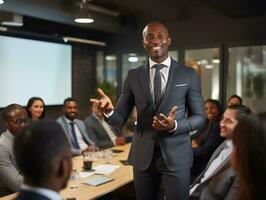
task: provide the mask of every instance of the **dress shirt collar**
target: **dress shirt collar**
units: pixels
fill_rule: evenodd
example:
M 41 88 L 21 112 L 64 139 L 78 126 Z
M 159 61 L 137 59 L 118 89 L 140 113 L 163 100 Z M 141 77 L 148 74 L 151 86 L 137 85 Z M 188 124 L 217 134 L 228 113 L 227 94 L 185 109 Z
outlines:
M 166 60 L 165 58 L 165 60 L 161 63 L 158 63 L 154 62 L 150 57 L 149 60 L 149 66 L 151 69 L 154 65 L 158 64 L 162 64 L 166 66 L 166 67 L 170 67 L 171 65 L 171 59 L 169 55 Z
M 26 191 L 34 192 L 44 196 L 52 200 L 62 200 L 62 199 L 59 194 L 55 191 L 51 190 L 47 188 L 35 187 L 29 185 L 23 184 L 22 184 L 21 188 Z
M 226 143 L 226 147 L 230 148 L 231 150 L 233 147 L 232 140 L 227 139 L 225 142 Z
M 14 140 L 15 138 L 15 136 L 7 129 L 5 133 L 4 133 L 6 136 L 7 137 L 11 140 Z
M 71 120 L 64 116 L 65 120 L 66 120 L 67 124 L 74 123 L 75 124 L 76 123 L 76 119 L 72 120 Z

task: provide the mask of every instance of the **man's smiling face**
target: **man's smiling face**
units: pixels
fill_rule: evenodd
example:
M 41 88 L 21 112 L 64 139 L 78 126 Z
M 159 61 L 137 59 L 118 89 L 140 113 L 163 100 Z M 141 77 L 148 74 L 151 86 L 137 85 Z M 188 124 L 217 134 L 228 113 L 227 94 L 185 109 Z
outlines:
M 159 23 L 152 23 L 148 25 L 147 25 L 143 31 L 143 45 L 146 51 L 152 60 L 158 63 L 160 63 L 164 61 L 168 56 L 168 47 L 170 46 L 171 42 L 168 31 L 166 27 Z

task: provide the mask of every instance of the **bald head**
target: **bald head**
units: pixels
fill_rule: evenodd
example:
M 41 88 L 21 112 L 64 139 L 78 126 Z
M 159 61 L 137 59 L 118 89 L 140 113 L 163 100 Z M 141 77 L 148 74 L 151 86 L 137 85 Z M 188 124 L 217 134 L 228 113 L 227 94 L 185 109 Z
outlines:
M 151 22 L 144 28 L 143 33 L 143 45 L 151 60 L 152 59 L 154 62 L 158 63 L 162 63 L 168 56 L 168 48 L 171 44 L 171 39 L 169 35 L 168 30 L 164 25 L 158 22 Z
M 151 23 L 147 24 L 143 30 L 143 40 L 150 29 L 155 29 L 153 28 L 161 29 L 162 32 L 166 33 L 169 38 L 169 33 L 167 27 L 161 23 L 159 22 L 153 21 L 155 22 L 149 22 Z
M 12 118 L 14 112 L 17 111 L 23 111 L 27 112 L 26 111 L 23 107 L 18 104 L 11 104 L 6 107 L 5 108 L 3 111 L 3 119 L 6 120 L 10 120 L 8 119 Z
M 3 113 L 3 117 L 5 125 L 5 126 L 14 136 L 18 136 L 21 132 L 23 128 L 24 128 L 28 125 L 29 121 L 27 113 L 25 109 L 21 106 L 17 104 L 10 104 L 4 109 Z

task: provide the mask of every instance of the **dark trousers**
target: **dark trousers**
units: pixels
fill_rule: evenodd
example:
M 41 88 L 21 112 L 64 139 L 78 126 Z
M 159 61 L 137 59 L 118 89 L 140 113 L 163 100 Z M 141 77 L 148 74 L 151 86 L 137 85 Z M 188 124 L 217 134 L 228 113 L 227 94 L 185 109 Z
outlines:
M 147 170 L 143 171 L 133 168 L 135 189 L 136 191 L 136 200 L 154 200 L 158 199 L 158 194 L 160 189 L 160 185 L 162 185 L 164 193 L 166 200 L 185 200 L 189 199 L 189 194 L 190 172 L 190 168 L 177 171 L 171 171 L 166 167 L 165 163 L 161 154 L 160 147 L 156 146 L 154 153 L 152 162 L 150 166 Z

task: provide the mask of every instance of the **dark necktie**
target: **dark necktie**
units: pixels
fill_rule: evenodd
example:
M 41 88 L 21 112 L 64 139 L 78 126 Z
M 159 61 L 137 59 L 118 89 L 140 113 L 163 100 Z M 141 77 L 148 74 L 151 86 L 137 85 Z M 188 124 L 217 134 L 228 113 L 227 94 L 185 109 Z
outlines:
M 156 69 L 154 78 L 153 82 L 154 86 L 154 99 L 156 107 L 157 109 L 160 104 L 160 102 L 162 94 L 161 77 L 160 70 L 166 66 L 162 64 L 157 64 L 153 66 Z
M 80 149 L 80 147 L 78 143 L 77 137 L 74 125 L 75 125 L 74 122 L 71 122 L 69 123 L 71 127 L 71 133 L 73 138 L 72 142 L 74 146 L 76 149 Z

